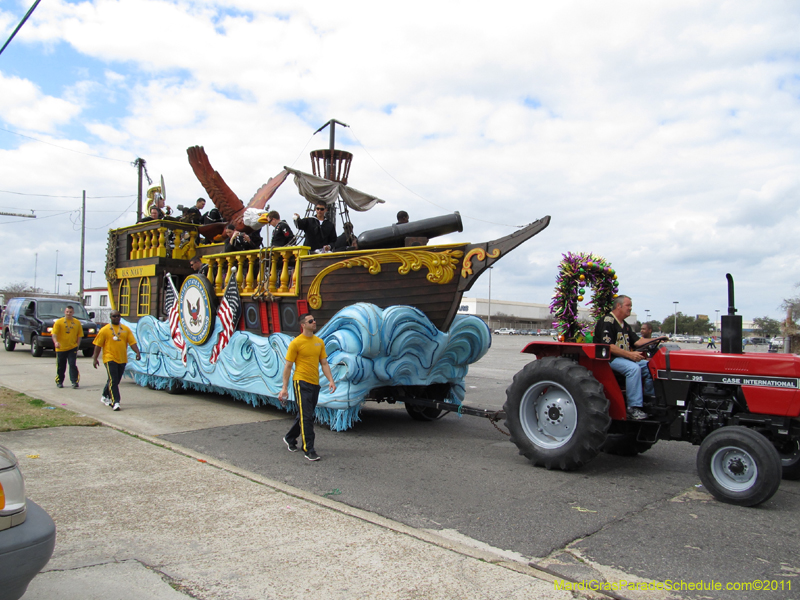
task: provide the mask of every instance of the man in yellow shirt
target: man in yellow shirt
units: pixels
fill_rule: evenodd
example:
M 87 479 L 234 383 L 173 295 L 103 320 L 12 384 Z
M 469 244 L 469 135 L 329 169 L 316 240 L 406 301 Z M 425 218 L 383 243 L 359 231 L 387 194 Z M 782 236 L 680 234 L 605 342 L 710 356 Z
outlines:
M 297 451 L 298 435 L 301 439 L 303 450 L 307 459 L 311 461 L 317 461 L 321 458 L 316 453 L 314 447 L 314 418 L 320 390 L 319 379 L 319 366 L 328 380 L 330 393 L 334 392 L 336 388 L 327 359 L 324 341 L 313 334 L 316 330 L 316 320 L 310 313 L 300 317 L 302 332 L 290 344 L 287 351 L 285 367 L 283 373 L 283 386 L 277 399 L 284 405 L 288 399 L 288 382 L 294 365 L 293 389 L 298 408 L 298 414 L 292 427 L 283 439 L 290 452 Z
M 110 313 L 111 323 L 101 328 L 94 341 L 93 367 L 98 368 L 100 353 L 102 349 L 104 363 L 108 376 L 108 380 L 102 394 L 101 401 L 116 411 L 120 411 L 120 402 L 119 385 L 127 364 L 127 348 L 129 344 L 135 353 L 137 362 L 142 359 L 134 336 L 131 330 L 120 322 L 121 314 L 115 310 Z
M 74 306 L 68 305 L 64 311 L 64 317 L 56 320 L 52 329 L 52 337 L 56 353 L 57 363 L 56 384 L 58 388 L 63 388 L 67 365 L 69 363 L 69 372 L 72 388 L 78 388 L 80 376 L 76 363 L 78 348 L 84 333 L 80 322 L 74 318 Z

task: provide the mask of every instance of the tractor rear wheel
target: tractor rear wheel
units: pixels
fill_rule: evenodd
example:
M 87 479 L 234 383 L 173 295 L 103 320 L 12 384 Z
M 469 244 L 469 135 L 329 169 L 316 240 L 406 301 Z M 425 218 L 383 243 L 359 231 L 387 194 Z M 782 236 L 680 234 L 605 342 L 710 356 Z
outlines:
M 546 357 L 530 363 L 517 373 L 506 391 L 507 399 L 504 405 L 507 427 L 511 435 L 511 441 L 518 447 L 520 454 L 526 457 L 534 464 L 549 469 L 574 470 L 591 461 L 603 448 L 611 421 L 608 413 L 609 403 L 603 392 L 602 386 L 589 371 L 572 360 L 561 357 Z
M 761 434 L 746 427 L 738 426 L 724 426 L 710 433 L 701 443 L 697 456 L 697 470 L 703 484 L 714 497 L 723 502 L 741 506 L 755 506 L 771 498 L 780 486 L 782 465 L 779 453 L 772 443 Z

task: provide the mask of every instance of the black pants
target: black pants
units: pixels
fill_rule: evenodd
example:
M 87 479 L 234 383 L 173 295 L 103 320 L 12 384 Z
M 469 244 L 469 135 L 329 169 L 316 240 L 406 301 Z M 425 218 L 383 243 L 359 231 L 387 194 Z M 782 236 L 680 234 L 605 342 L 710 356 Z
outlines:
M 69 364 L 69 374 L 71 383 L 75 384 L 79 383 L 80 376 L 76 363 L 78 348 L 65 351 L 56 351 L 57 365 L 56 384 L 63 383 L 65 379 L 67 364 Z
M 303 452 L 309 453 L 314 451 L 314 442 L 315 438 L 314 429 L 315 410 L 317 405 L 320 390 L 320 386 L 303 381 L 294 381 L 293 384 L 299 410 L 293 425 L 285 437 L 289 443 L 296 443 L 299 436 Z
M 103 390 L 102 395 L 111 399 L 111 405 L 120 402 L 119 385 L 126 367 L 126 363 L 118 363 L 111 361 L 104 364 L 108 374 L 108 380 Z

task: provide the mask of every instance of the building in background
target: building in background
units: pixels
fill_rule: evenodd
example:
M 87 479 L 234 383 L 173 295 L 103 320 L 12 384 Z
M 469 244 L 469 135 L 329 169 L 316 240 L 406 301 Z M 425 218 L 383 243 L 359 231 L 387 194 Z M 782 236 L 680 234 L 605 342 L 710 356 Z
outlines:
M 519 330 L 554 330 L 553 324 L 554 320 L 550 312 L 549 304 L 528 303 L 497 300 L 491 300 L 491 319 L 489 319 L 489 299 L 463 297 L 459 309 L 459 314 L 475 315 L 487 322 L 492 330 L 503 328 Z M 579 307 L 579 318 L 589 323 L 594 322 L 587 307 Z M 635 323 L 638 316 L 633 312 L 628 321 Z
M 109 301 L 109 294 L 107 286 L 100 288 L 93 288 L 84 290 L 83 302 L 85 309 L 89 312 L 95 312 L 94 321 L 99 324 L 106 324 L 110 322 L 110 315 L 111 307 Z

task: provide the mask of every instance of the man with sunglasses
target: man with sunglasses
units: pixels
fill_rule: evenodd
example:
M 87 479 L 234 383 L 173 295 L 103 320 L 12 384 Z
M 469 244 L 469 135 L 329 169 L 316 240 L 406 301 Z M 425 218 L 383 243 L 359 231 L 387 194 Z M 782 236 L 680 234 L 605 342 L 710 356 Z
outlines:
M 326 202 L 320 201 L 315 204 L 315 218 L 300 218 L 296 212 L 294 215 L 294 222 L 297 229 L 305 232 L 305 238 L 304 245 L 310 247 L 310 253 L 330 252 L 337 238 L 335 224 L 325 219 L 327 208 Z
M 134 335 L 130 329 L 120 322 L 121 316 L 119 312 L 115 310 L 110 313 L 111 323 L 101 328 L 96 337 L 94 343 L 93 366 L 97 370 L 101 349 L 103 354 L 103 360 L 108 376 L 108 380 L 102 392 L 101 401 L 115 411 L 120 411 L 120 402 L 119 385 L 127 364 L 127 348 L 129 344 L 135 353 L 137 362 L 142 359 Z
M 310 313 L 300 317 L 302 332 L 290 344 L 287 351 L 285 367 L 283 373 L 283 386 L 277 398 L 284 406 L 288 398 L 288 383 L 294 365 L 293 385 L 295 400 L 299 409 L 294 424 L 283 439 L 290 452 L 295 452 L 299 449 L 297 443 L 299 437 L 306 459 L 317 462 L 320 458 L 315 451 L 314 417 L 320 391 L 319 378 L 319 370 L 320 366 L 329 383 L 329 393 L 335 392 L 336 388 L 328 362 L 324 342 L 313 334 L 316 330 L 316 320 Z

